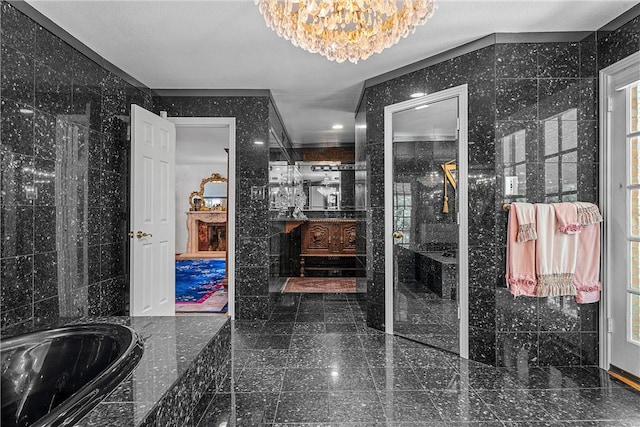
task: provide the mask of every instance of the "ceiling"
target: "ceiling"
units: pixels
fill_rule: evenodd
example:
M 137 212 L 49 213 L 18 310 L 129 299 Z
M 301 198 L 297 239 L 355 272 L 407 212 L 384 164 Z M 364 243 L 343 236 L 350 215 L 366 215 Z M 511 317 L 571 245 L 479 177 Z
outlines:
M 392 125 L 394 142 L 405 141 L 425 141 L 448 140 L 456 139 L 457 122 L 458 114 L 458 101 L 456 97 L 430 103 L 421 103 L 416 106 L 400 111 L 394 112 Z
M 88 1 L 54 0 L 26 0 L 29 4 L 100 55 L 152 89 L 270 89 L 294 145 L 338 145 L 354 142 L 354 115 L 365 80 L 369 79 L 494 33 L 577 31 L 594 31 L 638 3 L 630 0 L 503 0 L 437 0 L 438 9 L 430 20 L 396 45 L 357 64 L 331 62 L 317 54 L 312 54 L 295 47 L 267 28 L 253 0 L 224 1 L 220 0 L 137 0 Z M 343 124 L 343 130 L 332 130 L 333 124 Z
M 207 127 L 197 126 L 199 127 L 180 126 L 176 125 L 176 164 L 181 165 L 209 164 L 214 163 L 227 163 L 227 153 L 223 150 L 229 146 L 229 127 L 217 127 L 211 126 Z

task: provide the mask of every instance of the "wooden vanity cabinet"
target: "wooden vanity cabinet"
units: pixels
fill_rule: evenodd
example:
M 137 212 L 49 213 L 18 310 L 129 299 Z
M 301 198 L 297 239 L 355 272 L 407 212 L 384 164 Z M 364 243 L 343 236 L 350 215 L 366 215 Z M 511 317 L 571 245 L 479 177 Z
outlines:
M 311 220 L 303 223 L 301 236 L 300 273 L 300 277 L 304 277 L 305 271 L 306 258 L 313 257 L 324 257 L 329 258 L 352 257 L 356 257 L 356 225 L 355 220 L 341 219 L 329 219 L 327 220 Z M 345 269 L 345 267 L 333 266 L 325 266 L 315 267 L 306 267 L 306 270 L 338 270 Z

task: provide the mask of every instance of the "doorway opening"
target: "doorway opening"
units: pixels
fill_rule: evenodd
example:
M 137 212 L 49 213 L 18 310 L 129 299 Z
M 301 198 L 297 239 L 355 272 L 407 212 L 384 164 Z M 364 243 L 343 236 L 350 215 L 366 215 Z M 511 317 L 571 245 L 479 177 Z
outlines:
M 171 118 L 167 119 L 174 123 L 176 128 L 175 253 L 176 295 L 175 314 L 217 314 L 233 316 L 234 241 L 233 236 L 235 212 L 234 183 L 235 118 Z
M 600 75 L 601 147 L 600 155 L 601 173 L 601 198 L 604 217 L 603 262 L 603 296 L 601 304 L 600 339 L 600 365 L 603 369 L 615 371 L 629 378 L 640 379 L 640 155 L 640 53 L 636 53 L 602 71 Z
M 463 85 L 440 92 L 385 107 L 385 328 L 387 332 L 458 354 L 464 358 L 468 358 L 468 276 L 467 111 L 467 86 Z

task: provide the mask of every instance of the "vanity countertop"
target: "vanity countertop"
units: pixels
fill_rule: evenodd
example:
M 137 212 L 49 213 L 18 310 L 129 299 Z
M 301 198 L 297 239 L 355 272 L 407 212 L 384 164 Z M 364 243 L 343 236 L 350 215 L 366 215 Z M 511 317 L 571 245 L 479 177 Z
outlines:
M 129 326 L 137 332 L 144 342 L 144 353 L 133 373 L 79 422 L 77 426 L 139 426 L 154 412 L 153 418 L 158 417 L 158 406 L 165 402 L 168 394 L 175 394 L 179 396 L 185 392 L 181 388 L 190 387 L 197 388 L 199 384 L 189 384 L 183 378 L 196 359 L 202 356 L 206 347 L 212 354 L 217 353 L 209 349 L 210 342 L 229 322 L 227 316 L 130 317 L 104 317 L 69 319 L 53 319 L 45 325 L 39 325 L 38 329 L 53 328 L 71 324 L 94 323 L 113 323 Z M 164 416 L 168 416 L 165 409 L 160 409 Z M 24 329 L 15 333 L 31 331 Z M 199 381 L 196 377 L 191 381 Z

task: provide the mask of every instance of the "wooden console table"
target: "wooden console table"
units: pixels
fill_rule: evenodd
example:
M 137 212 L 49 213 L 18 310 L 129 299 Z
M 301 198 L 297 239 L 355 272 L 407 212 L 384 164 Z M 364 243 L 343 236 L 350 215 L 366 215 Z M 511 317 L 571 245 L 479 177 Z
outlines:
M 325 258 L 356 258 L 356 225 L 355 220 L 349 219 L 323 219 L 321 220 L 310 220 L 302 224 L 301 235 L 300 272 L 300 277 L 305 277 L 305 270 L 344 270 L 349 268 L 341 267 L 328 266 L 316 267 L 305 267 L 306 262 L 305 259 L 310 257 Z

